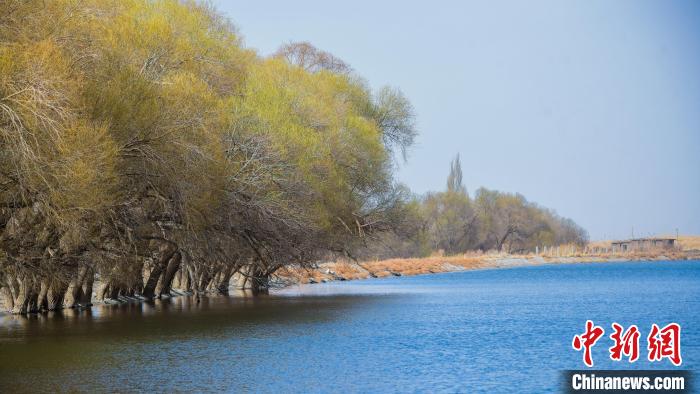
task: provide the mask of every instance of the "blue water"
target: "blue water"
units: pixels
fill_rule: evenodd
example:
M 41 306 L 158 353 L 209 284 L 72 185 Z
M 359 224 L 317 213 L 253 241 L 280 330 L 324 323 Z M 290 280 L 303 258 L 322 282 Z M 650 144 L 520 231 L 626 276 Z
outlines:
M 669 361 L 650 363 L 646 360 L 646 339 L 651 323 L 663 325 L 673 321 L 682 325 L 682 369 L 696 370 L 700 365 L 700 262 L 573 264 L 477 271 L 301 286 L 256 299 L 210 298 L 197 305 L 185 297 L 159 303 L 97 308 L 83 313 L 29 319 L 12 317 L 0 318 L 0 391 L 115 391 L 388 392 L 558 392 L 560 385 L 559 370 L 584 368 L 582 354 L 571 349 L 571 337 L 582 332 L 587 318 L 606 329 L 605 337 L 592 349 L 596 369 L 676 369 Z M 640 360 L 633 364 L 608 359 L 612 321 L 641 328 Z

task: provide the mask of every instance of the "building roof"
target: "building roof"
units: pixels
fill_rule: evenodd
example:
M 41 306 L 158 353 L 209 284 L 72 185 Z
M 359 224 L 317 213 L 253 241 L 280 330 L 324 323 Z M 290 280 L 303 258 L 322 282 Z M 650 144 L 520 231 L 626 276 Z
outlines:
M 643 241 L 675 241 L 676 239 L 677 238 L 661 237 L 648 237 L 646 238 L 635 238 L 624 240 L 622 240 L 612 241 L 613 244 L 618 244 L 634 242 Z

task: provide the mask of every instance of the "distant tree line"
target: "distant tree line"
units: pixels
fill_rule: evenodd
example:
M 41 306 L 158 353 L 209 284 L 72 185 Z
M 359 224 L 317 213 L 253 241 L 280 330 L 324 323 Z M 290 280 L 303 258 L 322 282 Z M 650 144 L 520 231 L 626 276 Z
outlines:
M 534 252 L 537 247 L 571 244 L 584 245 L 589 241 L 587 232 L 570 219 L 561 217 L 554 212 L 529 201 L 522 195 L 501 192 L 484 188 L 477 189 L 472 199 L 463 184 L 463 176 L 459 155 L 451 162 L 446 188 L 443 192 L 431 192 L 419 197 L 406 205 L 404 223 L 400 237 L 394 233 L 378 235 L 377 242 L 371 244 L 368 257 L 388 257 L 398 255 L 406 257 L 429 254 L 435 251 L 442 251 L 448 255 L 478 250 L 485 251 L 501 251 L 509 253 L 523 253 Z

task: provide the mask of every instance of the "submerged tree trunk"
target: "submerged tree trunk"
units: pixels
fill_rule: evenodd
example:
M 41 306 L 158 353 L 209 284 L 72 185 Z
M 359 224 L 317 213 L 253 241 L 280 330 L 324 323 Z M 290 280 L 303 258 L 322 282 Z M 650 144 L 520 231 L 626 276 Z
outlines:
M 142 295 L 147 298 L 154 298 L 155 294 L 155 289 L 160 278 L 163 269 L 162 264 L 156 263 L 150 270 L 147 274 L 144 284 L 143 288 Z
M 224 269 L 217 281 L 216 289 L 220 294 L 225 295 L 229 295 L 229 290 L 230 282 L 231 278 L 236 271 L 235 266 L 229 266 Z
M 57 280 L 53 279 L 44 279 L 41 283 L 40 291 L 37 300 L 38 309 L 44 311 L 53 311 L 63 309 L 63 301 L 66 290 L 66 285 Z
M 253 295 L 264 294 L 268 294 L 269 290 L 270 275 L 261 269 L 257 267 L 253 267 L 250 272 L 252 272 L 251 279 L 251 288 Z
M 54 281 L 49 285 L 48 290 L 46 296 L 46 300 L 45 309 L 48 311 L 53 311 L 57 310 L 62 309 L 63 302 L 66 289 L 66 285 Z
M 197 294 L 205 293 L 208 289 L 210 284 L 214 278 L 211 274 L 209 267 L 201 265 L 196 265 L 193 267 L 191 267 L 191 271 L 193 282 L 193 291 Z
M 13 295 L 8 283 L 6 282 L 7 278 L 4 276 L 0 276 L 1 281 L 2 279 L 2 284 L 0 284 L 0 295 L 2 303 L 2 311 L 11 311 L 14 307 L 14 300 Z
M 244 265 L 235 273 L 233 277 L 234 283 L 234 288 L 238 290 L 250 290 L 252 287 L 251 282 L 252 284 L 250 273 L 250 265 Z
M 93 270 L 89 269 L 83 281 L 82 285 L 81 296 L 79 302 L 84 306 L 91 306 L 92 304 L 93 285 L 95 276 Z
M 9 312 L 13 314 L 25 314 L 38 312 L 39 307 L 37 302 L 40 290 L 35 287 L 37 287 L 35 281 L 28 275 L 17 277 L 10 275 L 8 278 L 7 282 L 10 293 L 9 293 L 12 300 Z
M 119 296 L 125 294 L 125 289 L 118 283 L 113 280 L 107 280 L 104 282 L 100 282 L 100 285 L 96 291 L 96 300 L 103 302 L 107 300 L 118 300 Z
M 102 301 L 104 301 L 107 297 L 108 299 L 110 288 L 111 286 L 109 281 L 105 281 L 107 282 L 101 282 L 99 287 L 98 288 L 96 296 L 97 300 Z
M 262 294 L 267 294 L 269 289 L 270 281 L 270 274 L 266 272 L 254 262 L 250 262 L 241 266 L 237 269 L 233 269 L 230 273 L 233 278 L 233 287 L 237 290 L 245 292 L 250 291 L 253 295 Z
M 184 263 L 185 257 L 181 255 L 181 263 L 179 269 L 176 273 L 172 282 L 171 289 L 176 289 L 182 291 L 191 291 L 191 283 L 192 283 L 189 269 Z
M 172 242 L 165 241 L 160 244 L 158 252 L 158 256 L 144 283 L 142 294 L 145 297 L 151 299 L 155 297 L 156 293 L 156 288 L 163 272 L 166 271 L 168 264 L 177 252 L 177 247 Z
M 155 291 L 156 297 L 161 297 L 164 295 L 169 295 L 171 288 L 173 280 L 180 267 L 182 257 L 179 252 L 175 252 L 170 259 L 165 270 L 162 274 L 161 278 L 156 287 Z
M 41 310 L 46 309 L 46 299 L 48 291 L 49 286 L 48 279 L 43 279 L 40 284 L 40 289 L 39 293 L 37 297 L 37 301 L 38 309 Z
M 83 284 L 89 271 L 91 274 L 91 270 L 86 266 L 81 266 L 78 270 L 77 275 L 73 277 L 68 286 L 63 302 L 63 308 L 73 308 L 79 306 L 80 302 L 83 297 L 82 293 L 83 289 Z

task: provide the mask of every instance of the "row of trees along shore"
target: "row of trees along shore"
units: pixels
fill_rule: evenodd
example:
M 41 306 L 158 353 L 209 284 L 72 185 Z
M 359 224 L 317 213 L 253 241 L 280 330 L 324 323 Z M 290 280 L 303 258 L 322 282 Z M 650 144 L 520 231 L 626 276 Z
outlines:
M 211 6 L 193 1 L 107 0 L 0 0 L 0 293 L 5 311 L 19 314 L 89 305 L 92 301 L 134 296 L 150 299 L 168 295 L 173 287 L 194 293 L 227 292 L 234 273 L 254 291 L 264 291 L 272 274 L 282 267 L 313 268 L 317 263 L 341 256 L 357 257 L 394 253 L 418 255 L 439 248 L 451 253 L 474 248 L 520 248 L 544 236 L 560 242 L 574 225 L 518 197 L 480 189 L 472 201 L 456 179 L 447 191 L 416 198 L 393 178 L 394 168 L 416 137 L 412 107 L 400 91 L 389 87 L 374 91 L 343 61 L 306 43 L 289 43 L 267 58 L 245 48 L 235 28 Z
M 572 245 L 583 246 L 589 242 L 588 233 L 571 219 L 560 217 L 555 212 L 528 201 L 521 195 L 480 188 L 470 197 L 464 185 L 460 158 L 459 154 L 451 163 L 445 191 L 431 192 L 408 203 L 403 212 L 402 228 L 398 230 L 377 234 L 364 251 L 364 258 L 381 258 L 423 256 L 439 251 L 451 255 L 472 251 L 496 251 L 510 253 L 532 253 L 539 247 L 545 246 Z

